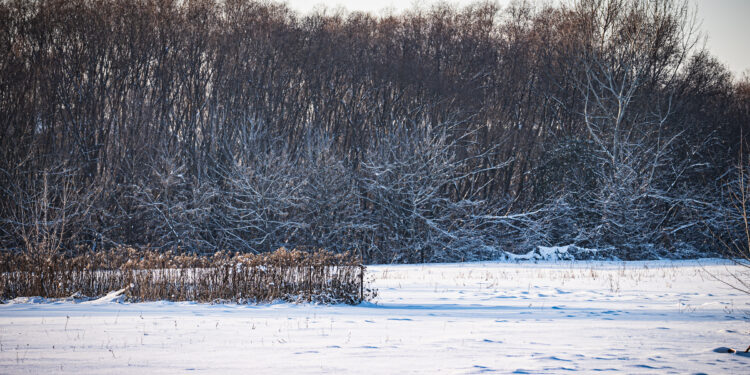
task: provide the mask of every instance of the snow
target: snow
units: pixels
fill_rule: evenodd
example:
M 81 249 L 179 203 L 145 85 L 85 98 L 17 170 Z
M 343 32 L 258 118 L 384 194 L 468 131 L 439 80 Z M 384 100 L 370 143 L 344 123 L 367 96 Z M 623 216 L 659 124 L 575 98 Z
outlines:
M 93 300 L 82 302 L 82 304 L 103 304 L 117 302 L 123 302 L 125 299 L 125 292 L 130 288 L 126 287 L 116 291 L 113 291 L 102 297 Z
M 593 258 L 598 255 L 598 250 L 585 248 L 572 245 L 568 245 L 564 246 L 557 246 L 551 247 L 539 246 L 527 253 L 518 255 L 507 252 L 504 253 L 504 257 L 508 260 L 518 261 L 529 260 L 537 260 L 554 261 L 567 260 L 571 261 L 577 259 Z
M 554 374 L 571 372 L 590 373 L 708 373 L 747 374 L 750 358 L 743 351 L 750 343 L 750 296 L 735 291 L 713 278 L 742 270 L 719 260 L 691 261 L 488 263 L 380 266 L 367 268 L 380 294 L 375 301 L 357 306 L 276 303 L 263 305 L 207 304 L 158 302 L 132 304 L 119 302 L 117 291 L 91 304 L 34 298 L 17 299 L 0 306 L 0 373 L 65 373 L 88 374 L 127 373 L 369 373 L 381 374 L 404 373 L 515 373 Z M 727 353 L 727 348 L 739 349 L 740 353 Z

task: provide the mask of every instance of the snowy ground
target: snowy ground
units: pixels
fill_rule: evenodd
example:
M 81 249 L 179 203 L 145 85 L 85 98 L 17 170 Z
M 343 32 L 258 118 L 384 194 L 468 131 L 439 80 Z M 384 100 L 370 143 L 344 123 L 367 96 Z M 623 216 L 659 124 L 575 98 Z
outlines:
M 750 343 L 750 296 L 731 290 L 705 273 L 723 274 L 728 268 L 717 261 L 648 262 L 479 263 L 448 265 L 370 266 L 380 296 L 373 303 L 356 306 L 325 306 L 281 304 L 250 306 L 179 303 L 39 303 L 15 301 L 0 306 L 0 373 L 65 373 L 88 374 L 125 373 L 260 373 L 287 374 L 310 373 L 565 373 L 569 372 L 604 373 L 749 374 L 750 356 L 714 352 L 717 348 L 726 346 L 744 350 Z

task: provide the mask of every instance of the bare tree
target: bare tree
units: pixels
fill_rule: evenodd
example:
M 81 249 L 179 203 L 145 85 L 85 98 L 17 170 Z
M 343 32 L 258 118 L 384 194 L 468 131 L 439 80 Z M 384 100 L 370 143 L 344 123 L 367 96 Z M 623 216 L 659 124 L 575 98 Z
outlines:
M 730 174 L 731 178 L 727 181 L 724 187 L 727 200 L 727 210 L 722 210 L 723 216 L 724 232 L 713 232 L 714 236 L 723 249 L 724 255 L 738 266 L 739 270 L 732 272 L 728 272 L 728 279 L 723 279 L 714 275 L 717 279 L 742 292 L 750 294 L 750 182 L 748 178 L 750 174 L 750 165 L 745 158 L 744 154 L 740 153 L 738 164 Z
M 690 166 L 673 158 L 670 151 L 682 136 L 682 132 L 670 132 L 667 125 L 672 112 L 673 93 L 670 89 L 686 55 L 695 43 L 686 3 L 665 1 L 660 3 L 592 0 L 579 2 L 576 8 L 583 20 L 582 33 L 586 46 L 580 60 L 583 70 L 577 85 L 583 99 L 582 115 L 590 149 L 595 155 L 592 165 L 587 165 L 593 172 L 594 186 L 583 186 L 578 194 L 583 197 L 584 214 L 593 218 L 589 235 L 596 246 L 612 245 L 630 248 L 629 257 L 655 256 L 649 247 L 660 242 L 664 229 L 679 199 L 675 184 Z M 659 32 L 666 28 L 671 28 L 670 39 L 665 41 Z M 664 89 L 648 90 L 655 80 Z M 647 246 L 640 251 L 636 247 Z

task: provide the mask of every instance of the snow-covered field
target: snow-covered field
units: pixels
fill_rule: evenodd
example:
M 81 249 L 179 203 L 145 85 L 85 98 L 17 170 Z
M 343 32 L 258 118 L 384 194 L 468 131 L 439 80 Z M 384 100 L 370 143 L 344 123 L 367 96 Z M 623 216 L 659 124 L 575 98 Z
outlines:
M 602 373 L 750 374 L 750 356 L 716 352 L 717 348 L 726 346 L 744 350 L 750 343 L 750 297 L 726 287 L 705 271 L 719 276 L 734 268 L 714 259 L 701 261 L 611 262 L 476 263 L 433 265 L 373 266 L 368 268 L 380 293 L 374 302 L 357 306 L 332 306 L 277 304 L 254 306 L 181 303 L 91 303 L 14 301 L 0 306 L 0 373 L 65 373 L 88 374 L 125 373 L 258 373 L 281 374 L 318 373 L 512 373 L 553 374 L 573 372 Z

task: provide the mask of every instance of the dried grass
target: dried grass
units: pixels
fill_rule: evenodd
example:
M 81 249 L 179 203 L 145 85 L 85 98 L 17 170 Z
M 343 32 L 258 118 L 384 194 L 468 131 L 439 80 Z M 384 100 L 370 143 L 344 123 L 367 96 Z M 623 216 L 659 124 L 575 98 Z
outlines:
M 46 255 L 26 252 L 0 254 L 0 297 L 5 300 L 21 296 L 38 296 L 50 298 L 62 298 L 74 295 L 84 298 L 96 298 L 115 290 L 126 288 L 126 299 L 134 302 L 164 300 L 178 301 L 254 303 L 276 301 L 357 304 L 375 293 L 364 285 L 364 267 L 356 257 L 349 253 L 335 254 L 322 250 L 313 252 L 291 251 L 282 248 L 272 253 L 258 255 L 220 252 L 205 256 L 170 251 L 164 252 L 123 247 L 97 252 L 87 251 L 71 257 L 56 253 Z

